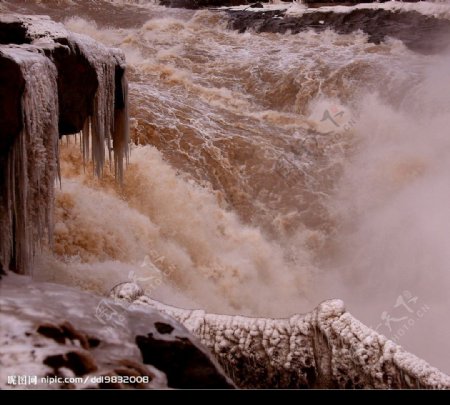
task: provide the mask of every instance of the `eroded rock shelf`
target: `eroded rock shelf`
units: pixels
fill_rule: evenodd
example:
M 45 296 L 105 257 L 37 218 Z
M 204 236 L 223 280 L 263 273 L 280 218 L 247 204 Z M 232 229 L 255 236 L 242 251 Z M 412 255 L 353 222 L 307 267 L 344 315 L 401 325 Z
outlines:
M 46 236 L 52 240 L 53 189 L 59 166 L 58 138 L 63 135 L 82 133 L 84 159 L 92 159 L 95 173 L 100 176 L 109 153 L 109 161 L 114 161 L 116 174 L 120 181 L 123 176 L 123 167 L 128 154 L 128 105 L 124 55 L 120 50 L 108 48 L 87 37 L 69 32 L 61 25 L 43 16 L 0 15 L 0 111 L 5 112 L 0 115 L 0 222 L 2 233 L 0 248 L 0 262 L 3 269 L 10 269 L 23 274 L 30 274 L 36 245 Z

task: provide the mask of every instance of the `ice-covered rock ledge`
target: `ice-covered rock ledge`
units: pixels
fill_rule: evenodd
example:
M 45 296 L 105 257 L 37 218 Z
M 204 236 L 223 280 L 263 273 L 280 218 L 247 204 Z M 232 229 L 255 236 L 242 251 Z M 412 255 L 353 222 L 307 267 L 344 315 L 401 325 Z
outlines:
M 441 13 L 429 14 L 427 9 L 421 9 L 418 2 L 416 9 L 402 3 L 395 2 L 395 7 L 390 5 L 391 3 L 344 7 L 338 6 L 313 9 L 295 5 L 284 6 L 276 5 L 263 8 L 247 9 L 243 10 L 238 8 L 225 10 L 229 16 L 228 28 L 242 32 L 250 29 L 256 32 L 285 33 L 296 34 L 303 31 L 312 30 L 320 32 L 330 28 L 340 34 L 348 34 L 359 30 L 367 34 L 369 41 L 377 44 L 389 37 L 401 40 L 411 50 L 425 54 L 441 53 L 450 47 L 450 7 L 442 8 Z M 443 10 L 448 10 L 447 15 Z
M 150 308 L 132 309 L 109 300 L 71 288 L 60 285 L 33 282 L 27 277 L 10 274 L 0 281 L 0 389 L 120 388 L 234 388 L 233 382 L 226 377 L 218 363 L 200 343 L 182 326 L 168 316 Z
M 292 316 L 288 319 L 270 319 L 208 314 L 201 310 L 186 310 L 165 305 L 149 298 L 137 284 L 126 283 L 115 287 L 111 293 L 113 297 L 132 303 L 132 308 L 144 307 L 158 310 L 171 316 L 180 322 L 214 353 L 231 378 L 241 387 L 280 388 L 407 388 L 450 389 L 450 377 L 413 355 L 404 351 L 401 347 L 362 324 L 346 311 L 341 300 L 326 301 L 308 314 Z
M 244 5 L 248 4 L 248 0 L 159 0 L 159 4 L 167 7 L 174 8 L 198 9 L 207 8 L 226 7 Z M 268 2 L 268 0 L 263 0 L 263 2 Z
M 0 230 L 0 264 L 3 269 L 12 269 L 20 273 L 29 273 L 36 243 L 46 234 L 51 240 L 52 232 L 53 187 L 58 173 L 58 141 L 60 136 L 81 132 L 83 136 L 83 150 L 85 159 L 93 159 L 95 174 L 100 175 L 106 160 L 106 150 L 114 163 L 117 177 L 121 180 L 125 161 L 128 154 L 128 105 L 124 55 L 120 50 L 108 48 L 87 37 L 66 31 L 64 27 L 43 16 L 23 16 L 0 13 Z

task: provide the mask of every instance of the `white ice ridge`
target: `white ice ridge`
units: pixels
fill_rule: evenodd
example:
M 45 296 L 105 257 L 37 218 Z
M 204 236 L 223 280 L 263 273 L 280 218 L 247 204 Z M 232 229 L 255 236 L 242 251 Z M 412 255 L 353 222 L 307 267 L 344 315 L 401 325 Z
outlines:
M 325 301 L 311 312 L 303 315 L 295 315 L 287 319 L 271 319 L 209 314 L 202 310 L 187 310 L 166 305 L 149 298 L 137 284 L 125 283 L 114 288 L 111 293 L 112 298 L 129 301 L 134 306 L 147 306 L 169 315 L 180 322 L 214 353 L 230 376 L 240 387 L 283 388 L 405 388 L 450 389 L 450 377 L 405 350 L 393 342 L 362 324 L 346 311 L 343 302 L 339 300 Z
M 85 36 L 70 33 L 60 24 L 54 22 L 45 16 L 0 15 L 2 23 L 17 23 L 25 27 L 28 44 L 18 45 L 0 45 L 0 54 L 18 64 L 26 82 L 26 86 L 22 98 L 23 129 L 14 141 L 13 145 L 5 158 L 5 173 L 1 173 L 4 186 L 0 215 L 1 236 L 0 245 L 0 264 L 5 268 L 13 268 L 19 273 L 30 274 L 35 248 L 40 239 L 47 234 L 51 242 L 52 230 L 52 212 L 54 200 L 54 184 L 59 167 L 58 144 L 59 136 L 58 127 L 59 113 L 58 85 L 58 72 L 52 59 L 52 52 L 58 47 L 65 47 L 68 51 L 85 58 L 95 70 L 98 82 L 98 88 L 92 102 L 91 116 L 87 118 L 82 132 L 85 160 L 91 157 L 96 175 L 101 175 L 106 160 L 105 145 L 109 150 L 110 163 L 114 160 L 116 177 L 121 182 L 123 178 L 124 163 L 128 158 L 129 131 L 128 118 L 127 81 L 124 73 L 119 83 L 116 77 L 118 67 L 125 71 L 125 58 L 122 51 L 106 47 Z M 120 103 L 123 108 L 116 108 L 116 93 L 124 96 Z M 116 85 L 121 85 L 121 91 L 116 91 Z

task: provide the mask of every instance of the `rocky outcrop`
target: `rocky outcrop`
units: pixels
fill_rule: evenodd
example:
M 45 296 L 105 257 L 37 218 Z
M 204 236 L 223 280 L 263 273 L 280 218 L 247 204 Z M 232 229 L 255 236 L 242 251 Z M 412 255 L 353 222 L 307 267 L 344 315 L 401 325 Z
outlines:
M 257 32 L 286 33 L 296 34 L 308 30 L 322 31 L 328 29 L 332 29 L 341 34 L 348 34 L 360 30 L 366 33 L 370 42 L 378 44 L 389 37 L 401 40 L 411 50 L 425 54 L 431 54 L 441 52 L 450 47 L 450 21 L 425 15 L 415 11 L 404 11 L 379 9 L 349 8 L 347 12 L 321 11 L 309 11 L 299 15 L 287 15 L 285 10 L 277 10 L 256 12 L 228 10 L 230 19 L 228 28 L 244 32 L 250 29 Z
M 159 0 L 159 4 L 163 5 L 167 7 L 192 9 L 207 8 L 228 7 L 244 5 L 250 5 L 260 3 L 270 3 L 270 0 L 265 0 L 257 2 L 249 0 Z M 340 0 L 304 0 L 301 2 L 309 7 L 333 6 L 342 5 L 348 6 L 363 3 L 382 3 L 390 0 L 348 0 L 344 1 Z M 418 2 L 422 0 L 403 0 L 406 2 Z M 286 5 L 291 2 L 285 1 Z
M 45 17 L 6 15 L 0 15 L 0 132 L 0 226 L 2 233 L 0 243 L 0 261 L 2 268 L 11 269 L 20 273 L 29 274 L 36 244 L 45 236 L 52 237 L 53 188 L 58 172 L 58 140 L 60 136 L 81 132 L 83 137 L 83 153 L 86 161 L 92 158 L 96 175 L 101 175 L 108 151 L 110 161 L 114 160 L 117 178 L 122 179 L 124 163 L 128 154 L 128 105 L 124 55 L 120 50 L 107 48 L 84 36 L 70 33 L 62 26 Z
M 364 3 L 384 3 L 392 0 L 348 0 L 344 1 L 336 0 L 302 0 L 302 3 L 311 7 L 330 6 L 344 5 L 344 6 L 348 5 L 352 5 Z M 403 0 L 403 2 L 412 3 L 423 1 L 424 0 Z
M 196 9 L 207 8 L 227 7 L 234 6 L 245 5 L 251 3 L 251 1 L 243 0 L 159 0 L 159 4 L 167 7 L 176 8 Z
M 0 352 L 0 389 L 45 389 L 128 388 L 234 388 L 233 384 L 205 348 L 181 325 L 167 316 L 149 308 L 131 310 L 125 305 L 60 285 L 33 282 L 26 277 L 9 274 L 1 280 L 0 285 L 2 292 L 0 299 L 0 339 L 2 348 Z
M 2 128 L 2 133 L 0 137 L 0 159 L 5 157 L 16 136 L 21 131 L 23 126 L 21 108 L 21 99 L 25 86 L 25 81 L 22 73 L 18 65 L 12 60 L 0 54 L 0 85 L 2 90 L 0 93 L 0 111 L 3 111 L 0 115 L 0 128 Z
M 288 319 L 251 318 L 240 316 L 230 316 L 209 314 L 201 310 L 187 310 L 164 305 L 148 297 L 138 285 L 127 283 L 114 287 L 112 296 L 130 303 L 133 308 L 141 307 L 156 309 L 175 318 L 202 341 L 215 355 L 227 372 L 240 387 L 250 388 L 425 388 L 450 389 L 450 377 L 444 374 L 359 322 L 346 311 L 342 302 L 338 300 L 326 301 L 309 314 L 295 315 Z

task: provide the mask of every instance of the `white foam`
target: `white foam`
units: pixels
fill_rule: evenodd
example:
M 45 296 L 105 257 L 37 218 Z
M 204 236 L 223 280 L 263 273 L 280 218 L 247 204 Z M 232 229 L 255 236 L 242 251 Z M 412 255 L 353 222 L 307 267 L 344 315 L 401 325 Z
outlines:
M 441 18 L 450 19 L 450 3 L 447 1 L 437 2 L 423 1 L 412 3 L 397 1 L 389 1 L 382 3 L 363 3 L 350 6 L 337 5 L 333 6 L 323 6 L 316 8 L 309 8 L 302 3 L 294 2 L 290 2 L 275 4 L 263 4 L 263 8 L 251 8 L 246 5 L 230 7 L 222 7 L 222 9 L 227 9 L 239 11 L 245 10 L 251 12 L 277 11 L 275 10 L 286 11 L 286 15 L 293 16 L 300 16 L 307 13 L 334 12 L 335 13 L 348 13 L 353 10 L 372 9 L 379 9 L 393 11 L 416 11 L 422 14 Z

